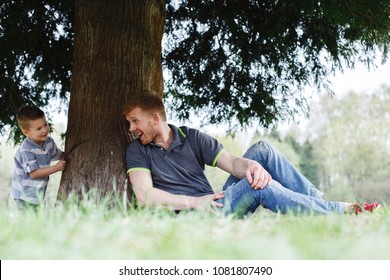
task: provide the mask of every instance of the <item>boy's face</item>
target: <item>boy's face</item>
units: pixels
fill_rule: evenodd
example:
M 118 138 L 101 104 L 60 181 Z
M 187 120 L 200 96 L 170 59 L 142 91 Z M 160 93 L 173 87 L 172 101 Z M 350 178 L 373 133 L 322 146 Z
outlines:
M 38 119 L 29 121 L 29 127 L 28 129 L 24 129 L 23 128 L 22 133 L 38 144 L 42 146 L 45 141 L 47 140 L 49 132 L 49 128 L 45 117 L 43 117 Z

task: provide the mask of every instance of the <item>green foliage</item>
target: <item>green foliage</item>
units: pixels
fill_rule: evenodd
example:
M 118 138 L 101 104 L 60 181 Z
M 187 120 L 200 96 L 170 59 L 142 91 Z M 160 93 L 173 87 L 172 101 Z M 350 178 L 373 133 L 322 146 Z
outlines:
M 164 65 L 170 73 L 170 79 L 166 81 L 167 92 L 171 98 L 179 117 L 188 119 L 190 110 L 204 117 L 205 122 L 217 123 L 226 121 L 233 128 L 247 125 L 255 120 L 265 127 L 273 122 L 307 110 L 307 101 L 301 93 L 303 87 L 313 82 L 318 88 L 327 87 L 327 76 L 335 70 L 340 69 L 345 65 L 352 67 L 357 60 L 365 62 L 368 66 L 372 63 L 377 47 L 381 49 L 386 59 L 390 37 L 390 8 L 389 1 L 274 1 L 226 0 L 206 1 L 186 1 L 167 1 L 167 46 L 164 53 Z
M 0 113 L 0 133 L 2 134 L 6 125 L 13 125 L 14 139 L 17 143 L 22 140 L 22 136 L 16 125 L 16 114 L 20 106 L 24 104 L 34 104 L 40 107 L 46 106 L 53 97 L 67 98 L 70 88 L 71 71 L 73 55 L 73 33 L 72 29 L 73 19 L 73 1 L 33 0 L 20 0 L 16 1 L 3 1 L 0 5 Z
M 315 156 L 314 152 L 315 148 L 313 144 L 311 142 L 307 141 L 300 148 L 300 154 L 302 159 L 303 159 L 300 163 L 300 168 L 305 176 L 316 186 L 320 185 L 319 171 L 320 169 L 319 164 Z
M 390 19 L 389 1 L 337 1 L 273 1 L 233 0 L 199 1 L 185 0 L 179 1 L 167 0 L 166 5 L 167 14 L 165 49 L 163 55 L 163 66 L 170 75 L 166 83 L 166 94 L 179 118 L 189 118 L 192 111 L 202 117 L 205 123 L 216 123 L 227 122 L 231 130 L 247 125 L 256 120 L 265 127 L 278 120 L 287 118 L 299 111 L 307 111 L 307 101 L 300 91 L 304 86 L 312 82 L 320 88 L 328 86 L 326 76 L 342 66 L 352 67 L 356 61 L 363 61 L 369 66 L 374 60 L 377 48 L 381 50 L 385 61 L 388 52 Z M 16 129 L 15 113 L 22 103 L 34 104 L 41 107 L 47 105 L 52 97 L 59 97 L 66 101 L 69 95 L 73 53 L 74 1 L 32 0 L 4 0 L 0 4 L 0 134 L 4 134 L 4 127 L 10 125 Z M 21 139 L 20 131 L 14 129 L 16 142 Z

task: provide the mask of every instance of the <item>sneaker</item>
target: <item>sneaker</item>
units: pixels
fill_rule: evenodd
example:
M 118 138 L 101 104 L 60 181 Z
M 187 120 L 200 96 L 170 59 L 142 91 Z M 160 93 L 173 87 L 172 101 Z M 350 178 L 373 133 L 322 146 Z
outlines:
M 351 207 L 351 211 L 357 215 L 359 214 L 357 213 L 362 213 L 363 211 L 372 212 L 381 208 L 382 206 L 381 204 L 377 203 L 363 203 L 365 204 L 359 203 L 355 203 L 350 206 Z

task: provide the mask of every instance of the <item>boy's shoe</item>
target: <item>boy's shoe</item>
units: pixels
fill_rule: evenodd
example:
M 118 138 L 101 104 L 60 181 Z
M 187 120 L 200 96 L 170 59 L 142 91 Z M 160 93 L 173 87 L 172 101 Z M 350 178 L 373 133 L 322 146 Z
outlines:
M 351 211 L 357 215 L 360 213 L 364 212 L 362 211 L 372 212 L 381 208 L 382 206 L 381 204 L 377 203 L 355 203 L 351 205 Z

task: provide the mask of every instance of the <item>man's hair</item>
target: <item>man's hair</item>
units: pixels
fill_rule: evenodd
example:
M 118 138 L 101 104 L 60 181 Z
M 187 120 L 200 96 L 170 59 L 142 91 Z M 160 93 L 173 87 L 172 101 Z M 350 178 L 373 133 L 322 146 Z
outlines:
M 145 90 L 138 93 L 131 97 L 128 103 L 123 107 L 122 114 L 125 115 L 137 108 L 139 108 L 143 110 L 144 111 L 148 111 L 152 113 L 157 112 L 159 113 L 163 121 L 166 121 L 166 116 L 165 107 L 162 100 L 160 96 L 159 96 L 154 91 L 146 90 Z
M 28 105 L 23 105 L 19 110 L 17 114 L 17 120 L 18 124 L 21 129 L 28 129 L 29 127 L 29 121 L 36 120 L 45 116 L 45 115 L 43 111 L 37 107 Z

